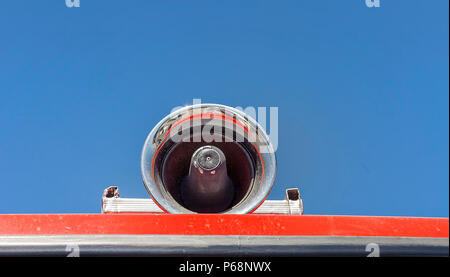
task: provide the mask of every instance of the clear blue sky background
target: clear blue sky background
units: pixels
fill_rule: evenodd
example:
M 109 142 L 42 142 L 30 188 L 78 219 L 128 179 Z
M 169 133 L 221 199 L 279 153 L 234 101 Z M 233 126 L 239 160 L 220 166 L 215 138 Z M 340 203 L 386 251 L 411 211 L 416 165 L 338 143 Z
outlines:
M 175 106 L 191 103 L 193 98 L 234 106 L 278 106 L 280 119 L 277 180 L 269 199 L 283 198 L 286 187 L 299 187 L 303 195 L 306 214 L 331 214 L 413 216 L 449 216 L 449 1 L 381 0 L 381 8 L 367 8 L 364 1 L 169 1 L 81 0 L 81 8 L 66 8 L 64 0 L 21 1 L 10 0 L 1 2 L 0 13 L 0 213 L 99 213 L 102 190 L 111 185 L 119 185 L 122 197 L 148 197 L 141 180 L 139 161 L 142 144 L 151 128 Z

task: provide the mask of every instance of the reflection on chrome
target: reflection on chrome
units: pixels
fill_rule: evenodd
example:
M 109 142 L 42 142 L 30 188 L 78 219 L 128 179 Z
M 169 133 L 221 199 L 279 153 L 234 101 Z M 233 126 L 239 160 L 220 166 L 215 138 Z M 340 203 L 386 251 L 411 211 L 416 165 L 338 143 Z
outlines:
M 255 120 L 239 110 L 227 106 L 215 104 L 199 104 L 182 108 L 173 112 L 160 121 L 149 134 L 143 148 L 141 158 L 141 172 L 146 189 L 155 202 L 165 211 L 169 213 L 229 213 L 238 214 L 251 213 L 262 203 L 269 193 L 274 183 L 276 172 L 276 161 L 275 152 L 267 134 Z M 183 182 L 189 174 L 195 152 L 207 146 L 224 155 L 223 159 L 226 163 L 226 173 L 231 182 L 231 187 L 222 194 L 223 202 L 212 192 L 224 189 L 225 184 L 216 178 L 208 179 L 204 176 L 195 179 L 195 191 L 189 191 L 191 197 L 187 197 Z M 187 202 L 187 198 L 196 200 L 197 206 Z M 192 197 L 193 192 L 197 193 L 196 197 Z

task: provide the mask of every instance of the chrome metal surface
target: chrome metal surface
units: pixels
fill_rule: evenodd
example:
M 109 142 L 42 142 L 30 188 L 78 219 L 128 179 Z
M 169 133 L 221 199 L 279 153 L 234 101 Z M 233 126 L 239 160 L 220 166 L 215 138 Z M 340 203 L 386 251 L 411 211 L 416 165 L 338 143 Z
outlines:
M 105 188 L 102 199 L 102 213 L 164 213 L 152 199 L 148 198 L 120 198 L 119 189 L 115 186 Z M 284 214 L 299 215 L 303 214 L 303 204 L 301 199 L 299 190 L 295 188 L 286 190 L 286 196 L 285 200 L 266 200 L 252 213 L 259 214 Z
M 377 248 L 376 254 L 380 256 L 449 256 L 449 238 L 384 237 L 315 236 L 218 236 L 154 235 L 59 235 L 53 236 L 35 235 L 33 236 L 0 236 L 0 256 L 112 256 L 250 256 L 312 256 L 373 256 L 373 247 Z
M 200 104 L 182 108 L 170 114 L 160 121 L 153 129 L 148 136 L 144 144 L 141 157 L 141 171 L 144 184 L 151 197 L 166 211 L 170 213 L 194 213 L 184 207 L 178 202 L 174 198 L 167 190 L 161 181 L 155 181 L 154 176 L 154 162 L 159 150 L 170 138 L 169 134 L 172 128 L 184 120 L 200 114 L 216 114 L 226 116 L 231 115 L 234 121 L 247 130 L 253 140 L 252 144 L 256 148 L 261 160 L 262 166 L 260 174 L 261 183 L 255 184 L 251 184 L 247 194 L 236 204 L 231 208 L 221 213 L 243 214 L 251 212 L 262 203 L 271 190 L 276 176 L 276 160 L 274 148 L 270 142 L 269 138 L 262 127 L 253 119 L 241 111 L 227 106 L 215 104 Z
M 164 211 L 160 209 L 152 199 L 148 198 L 107 198 L 103 200 L 102 209 L 102 213 L 137 213 L 141 212 L 150 213 L 164 213 Z M 297 215 L 302 214 L 302 209 L 298 202 L 298 201 L 291 202 L 286 200 L 267 200 L 257 209 L 252 213 L 259 214 L 295 214 Z

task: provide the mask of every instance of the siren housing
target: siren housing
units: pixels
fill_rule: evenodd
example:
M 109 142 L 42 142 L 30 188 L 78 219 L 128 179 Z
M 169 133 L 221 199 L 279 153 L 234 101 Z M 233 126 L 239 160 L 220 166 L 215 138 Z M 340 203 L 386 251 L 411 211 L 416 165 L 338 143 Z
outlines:
M 259 207 L 269 194 L 273 186 L 276 174 L 276 158 L 274 149 L 264 129 L 253 119 L 240 110 L 223 105 L 213 104 L 198 104 L 181 108 L 173 112 L 160 121 L 153 129 L 148 136 L 143 147 L 141 158 L 141 171 L 144 184 L 148 192 L 156 204 L 164 211 L 168 213 L 218 213 L 243 214 L 250 213 Z

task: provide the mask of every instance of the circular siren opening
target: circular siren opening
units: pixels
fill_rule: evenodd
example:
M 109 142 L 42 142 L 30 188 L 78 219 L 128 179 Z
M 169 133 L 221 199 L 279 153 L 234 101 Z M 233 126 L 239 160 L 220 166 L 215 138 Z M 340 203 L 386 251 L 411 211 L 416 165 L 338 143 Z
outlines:
M 238 214 L 251 213 L 265 200 L 273 185 L 276 173 L 276 157 L 267 135 L 257 122 L 240 111 L 230 107 L 214 104 L 201 104 L 182 108 L 172 113 L 159 122 L 150 133 L 144 145 L 141 158 L 141 171 L 144 184 L 149 194 L 160 208 L 169 213 L 233 213 Z

